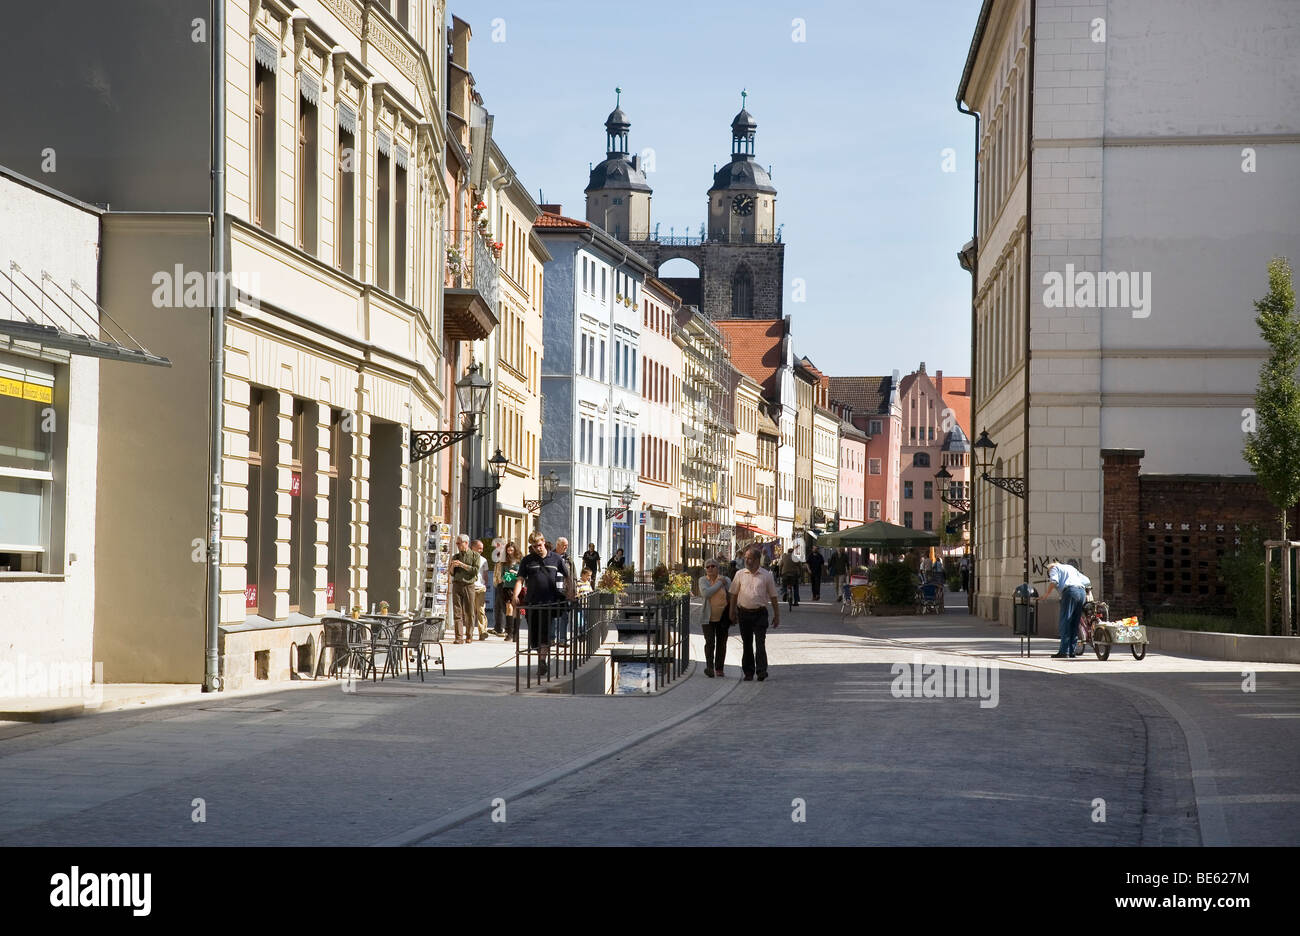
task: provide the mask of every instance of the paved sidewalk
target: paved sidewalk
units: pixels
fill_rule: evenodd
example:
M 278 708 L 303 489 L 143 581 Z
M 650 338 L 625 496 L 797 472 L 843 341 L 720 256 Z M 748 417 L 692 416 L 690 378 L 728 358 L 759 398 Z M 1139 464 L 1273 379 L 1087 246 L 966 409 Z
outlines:
M 579 697 L 508 692 L 502 667 L 457 669 L 432 677 L 423 685 L 403 679 L 372 683 L 308 682 L 271 692 L 206 696 L 188 703 L 120 712 L 0 733 L 0 844 L 165 845 L 262 844 L 367 844 L 397 840 L 440 819 L 487 807 L 503 791 L 526 789 L 535 778 L 582 764 L 722 696 L 739 680 L 710 680 L 697 673 L 655 697 Z M 450 664 L 455 653 L 498 659 L 505 642 L 446 647 Z M 207 822 L 191 822 L 194 798 L 204 799 Z M 514 690 L 512 654 L 508 690 Z

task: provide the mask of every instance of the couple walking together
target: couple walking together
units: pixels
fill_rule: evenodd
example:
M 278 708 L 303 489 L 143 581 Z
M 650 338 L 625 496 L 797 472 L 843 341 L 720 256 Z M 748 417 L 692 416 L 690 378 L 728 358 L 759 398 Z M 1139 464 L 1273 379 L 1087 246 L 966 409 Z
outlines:
M 703 601 L 701 620 L 705 641 L 705 675 L 711 678 L 725 676 L 724 667 L 728 631 L 732 621 L 739 625 L 743 644 L 742 668 L 744 681 L 765 680 L 768 675 L 768 662 L 765 645 L 768 624 L 767 605 L 772 607 L 772 628 L 779 627 L 780 595 L 771 572 L 761 567 L 761 550 L 752 546 L 744 555 L 744 567 L 737 571 L 734 580 L 721 574 L 719 560 L 709 559 L 698 585 Z

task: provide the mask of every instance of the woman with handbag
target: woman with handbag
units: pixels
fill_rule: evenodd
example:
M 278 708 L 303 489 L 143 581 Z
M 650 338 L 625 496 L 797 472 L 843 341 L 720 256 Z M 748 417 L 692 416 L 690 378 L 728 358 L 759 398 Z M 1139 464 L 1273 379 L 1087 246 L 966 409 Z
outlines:
M 709 559 L 705 566 L 705 575 L 698 580 L 698 590 L 703 599 L 701 614 L 701 625 L 705 640 L 705 676 L 712 678 L 716 676 L 723 677 L 726 645 L 730 623 L 728 615 L 728 596 L 732 579 L 720 574 L 718 559 Z
M 514 640 L 517 626 L 517 618 L 512 596 L 521 558 L 519 550 L 515 543 L 509 542 L 505 548 L 502 561 L 495 564 L 493 578 L 497 592 L 494 617 L 495 625 L 493 633 L 508 640 Z

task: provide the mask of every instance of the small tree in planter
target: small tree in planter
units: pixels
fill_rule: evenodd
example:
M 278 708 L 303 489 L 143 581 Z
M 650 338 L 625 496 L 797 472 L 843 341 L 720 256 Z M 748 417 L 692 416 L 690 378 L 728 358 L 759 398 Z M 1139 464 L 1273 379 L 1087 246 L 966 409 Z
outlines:
M 666 565 L 660 563 L 654 570 L 652 574 L 652 581 L 656 591 L 662 591 L 666 588 L 670 581 L 670 573 Z
M 623 594 L 626 590 L 626 586 L 622 577 L 616 569 L 611 569 L 607 568 L 602 575 L 597 585 L 597 591 L 603 593 L 612 594 L 616 596 Z
M 914 605 L 917 585 L 916 574 L 903 562 L 878 563 L 873 570 L 873 584 L 877 590 L 879 603 L 883 606 L 901 607 Z
M 663 589 L 664 596 L 678 597 L 689 595 L 692 589 L 692 580 L 690 576 L 684 573 L 678 573 L 669 575 L 667 582 Z

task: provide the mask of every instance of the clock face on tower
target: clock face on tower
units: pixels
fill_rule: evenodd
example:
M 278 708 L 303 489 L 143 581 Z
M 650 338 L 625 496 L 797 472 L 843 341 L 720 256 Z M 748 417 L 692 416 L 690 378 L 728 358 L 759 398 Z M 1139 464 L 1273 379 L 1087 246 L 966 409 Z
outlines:
M 754 206 L 754 198 L 749 195 L 742 194 L 736 196 L 732 203 L 732 210 L 738 215 L 743 216 L 747 216 L 752 213 Z

